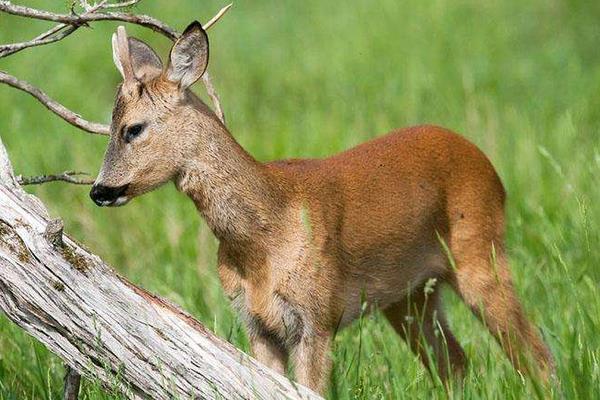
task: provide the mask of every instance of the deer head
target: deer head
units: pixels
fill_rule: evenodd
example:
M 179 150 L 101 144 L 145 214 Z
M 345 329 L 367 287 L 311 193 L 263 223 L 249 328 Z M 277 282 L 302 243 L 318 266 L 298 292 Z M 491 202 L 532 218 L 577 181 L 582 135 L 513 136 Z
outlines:
M 101 170 L 90 192 L 90 197 L 98 206 L 117 206 L 125 204 L 134 197 L 152 190 L 176 177 L 198 140 L 198 124 L 192 122 L 198 113 L 198 107 L 208 109 L 187 89 L 204 74 L 208 63 L 208 38 L 200 23 L 194 21 L 186 29 L 171 49 L 167 67 L 163 68 L 161 60 L 147 44 L 132 37 L 128 38 L 123 27 L 119 27 L 112 40 L 114 62 L 124 81 L 119 87 L 113 109 L 110 140 Z

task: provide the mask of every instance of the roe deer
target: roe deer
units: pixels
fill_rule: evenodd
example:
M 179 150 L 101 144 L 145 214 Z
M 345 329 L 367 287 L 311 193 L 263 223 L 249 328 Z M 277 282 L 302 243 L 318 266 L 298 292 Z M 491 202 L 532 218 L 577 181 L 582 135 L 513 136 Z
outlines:
M 546 379 L 553 372 L 553 358 L 538 333 L 525 316 L 513 288 L 504 245 L 504 189 L 490 161 L 474 145 L 451 131 L 435 126 L 419 126 L 396 131 L 326 159 L 289 160 L 266 163 L 257 162 L 236 141 L 211 110 L 188 89 L 202 76 L 208 64 L 208 39 L 199 22 L 191 23 L 172 47 L 167 68 L 151 48 L 140 40 L 127 37 L 122 26 L 113 37 L 113 57 L 124 81 L 119 87 L 113 112 L 110 140 L 101 171 L 89 195 L 97 205 L 118 206 L 169 181 L 191 198 L 219 241 L 218 271 L 225 292 L 242 315 L 255 358 L 282 374 L 289 359 L 299 382 L 321 393 L 326 389 L 331 365 L 329 350 L 334 332 L 359 317 L 363 300 L 380 308 L 398 333 L 427 366 L 430 357 L 436 365 L 430 366 L 445 380 L 452 371 L 462 374 L 466 361 L 462 348 L 447 326 L 438 290 L 425 290 L 425 283 L 433 278 L 449 284 L 495 336 L 515 367 L 529 372 L 531 366 Z

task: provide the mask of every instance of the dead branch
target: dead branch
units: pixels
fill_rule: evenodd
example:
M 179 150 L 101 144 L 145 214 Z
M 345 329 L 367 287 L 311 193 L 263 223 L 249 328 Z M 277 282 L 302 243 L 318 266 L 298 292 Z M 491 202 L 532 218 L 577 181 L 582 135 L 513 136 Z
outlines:
M 2 58 L 15 53 L 29 47 L 33 47 L 53 43 L 62 39 L 69 35 L 79 28 L 79 25 L 69 25 L 61 23 L 55 26 L 49 30 L 39 35 L 35 38 L 27 42 L 0 45 L 0 58 Z M 109 6 L 105 0 L 91 7 L 86 7 L 86 15 L 95 12 L 101 8 L 105 8 Z M 119 6 L 123 7 L 122 3 L 109 4 L 112 6 Z M 0 1 L 0 7 L 3 5 Z
M 2 45 L 0 49 L 0 58 L 5 57 L 27 48 L 54 43 L 67 37 L 81 27 L 96 21 L 121 21 L 146 27 L 160 33 L 173 41 L 178 37 L 178 33 L 166 24 L 159 20 L 149 16 L 107 10 L 123 8 L 136 4 L 141 0 L 124 1 L 115 3 L 109 3 L 105 0 L 91 6 L 82 0 L 82 6 L 85 11 L 81 14 L 61 14 L 13 4 L 9 1 L 0 0 L 0 11 L 8 14 L 35 19 L 58 22 L 59 24 L 29 41 Z M 29 93 L 49 109 L 69 123 L 87 132 L 104 135 L 109 133 L 109 125 L 87 121 L 48 96 L 44 92 L 30 84 L 4 72 L 0 72 L 0 82 Z M 214 106 L 217 115 L 224 124 L 225 120 L 220 101 L 207 72 L 203 79 L 205 86 Z M 230 4 L 224 7 L 204 25 L 204 29 L 209 29 L 231 8 Z
M 51 220 L 46 209 L 37 198 L 24 192 L 15 182 L 8 158 L 0 139 L 0 275 L 0 309 L 15 323 L 40 341 L 65 361 L 74 372 L 68 375 L 65 394 L 74 393 L 78 374 L 97 380 L 111 390 L 117 390 L 128 398 L 179 399 L 320 399 L 316 394 L 267 368 L 215 335 L 180 308 L 132 284 L 118 275 L 105 263 L 62 232 L 62 223 L 58 220 Z
M 220 104 L 220 100 L 210 78 L 209 72 L 205 71 L 204 75 L 202 77 L 203 82 L 207 91 L 207 93 L 214 105 L 215 109 L 215 113 L 221 122 L 226 125 L 225 116 Z
M 24 177 L 21 175 L 16 176 L 17 182 L 21 185 L 33 185 L 56 181 L 61 181 L 74 184 L 81 185 L 90 185 L 94 183 L 95 179 L 93 178 L 79 178 L 76 176 L 85 175 L 90 175 L 85 172 L 70 171 L 66 171 L 58 174 L 43 175 L 37 176 Z
M 49 30 L 39 35 L 30 41 L 1 45 L 0 46 L 0 58 L 8 56 L 27 48 L 53 43 L 62 39 L 69 35 L 79 28 L 78 26 L 69 26 L 65 24 L 58 24 Z
M 215 23 L 219 21 L 232 6 L 233 4 L 231 3 L 224 7 L 204 25 L 203 26 L 203 30 L 207 30 L 212 27 Z
M 117 3 L 107 3 L 104 7 L 105 9 L 116 8 L 125 8 L 136 5 L 136 4 L 140 2 L 142 0 L 132 0 L 128 1 L 125 1 Z
M 152 17 L 145 15 L 139 15 L 120 12 L 104 11 L 104 5 L 93 12 L 87 12 L 79 15 L 75 14 L 61 14 L 13 4 L 9 1 L 3 0 L 0 3 L 0 11 L 17 16 L 49 21 L 58 22 L 74 26 L 82 26 L 95 21 L 119 21 L 144 26 L 164 35 L 174 41 L 178 36 L 178 32 L 161 21 Z

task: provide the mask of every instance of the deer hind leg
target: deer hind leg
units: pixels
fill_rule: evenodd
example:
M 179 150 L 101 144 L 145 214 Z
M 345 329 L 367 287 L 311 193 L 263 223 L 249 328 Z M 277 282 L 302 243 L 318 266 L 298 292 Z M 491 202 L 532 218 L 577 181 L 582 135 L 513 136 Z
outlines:
M 395 330 L 407 343 L 413 352 L 417 354 L 430 373 L 437 372 L 443 382 L 447 382 L 451 372 L 461 378 L 464 373 L 466 362 L 464 351 L 448 327 L 441 303 L 439 288 L 435 287 L 433 292 L 426 294 L 424 287 L 420 287 L 405 300 L 394 304 L 384 310 L 384 314 Z M 430 359 L 434 360 L 434 366 L 430 366 Z
M 485 240 L 485 235 L 479 235 L 476 239 L 460 241 L 454 241 L 451 251 L 456 263 L 453 286 L 458 293 L 475 314 L 495 337 L 515 368 L 522 372 L 540 376 L 546 382 L 553 372 L 553 362 L 551 354 L 536 329 L 525 316 L 521 305 L 514 290 L 506 257 L 500 243 L 494 248 L 491 240 Z M 531 357 L 535 363 L 530 363 Z

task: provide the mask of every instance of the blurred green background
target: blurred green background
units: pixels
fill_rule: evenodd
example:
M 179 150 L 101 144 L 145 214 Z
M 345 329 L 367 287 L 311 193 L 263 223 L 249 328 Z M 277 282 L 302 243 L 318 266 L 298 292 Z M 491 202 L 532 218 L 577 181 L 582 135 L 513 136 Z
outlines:
M 441 124 L 466 136 L 484 150 L 499 171 L 508 192 L 508 241 L 517 289 L 531 318 L 537 323 L 557 359 L 559 384 L 548 397 L 591 400 L 600 397 L 600 257 L 598 249 L 600 234 L 600 3 L 596 0 L 412 0 L 304 1 L 238 1 L 224 19 L 209 31 L 211 50 L 210 69 L 233 134 L 258 160 L 327 156 L 399 127 L 425 123 Z M 55 183 L 27 188 L 46 203 L 54 215 L 65 219 L 66 230 L 136 283 L 181 305 L 221 336 L 247 351 L 245 334 L 223 296 L 215 271 L 217 243 L 190 201 L 169 185 L 117 209 L 98 208 L 89 200 L 87 187 Z M 0 68 L 36 85 L 88 119 L 108 123 L 119 75 L 111 60 L 110 36 L 117 24 L 106 22 L 79 31 L 58 44 L 30 49 L 0 61 Z M 413 398 L 444 398 L 448 395 L 430 377 L 377 313 L 344 330 L 335 340 L 335 365 L 329 397 L 342 399 Z M 27 94 L 0 85 L 0 131 L 18 174 L 31 175 L 74 169 L 97 173 L 108 139 L 78 131 L 50 113 Z M 514 372 L 491 338 L 449 291 L 446 296 L 450 322 L 472 363 L 464 385 L 453 389 L 450 398 L 528 398 L 536 394 L 531 383 Z M 60 399 L 63 369 L 60 361 L 1 315 L 0 320 L 0 399 Z M 227 3 L 219 1 L 145 0 L 133 10 L 156 16 L 181 31 L 193 18 L 204 22 Z M 27 40 L 51 25 L 0 14 L 0 42 Z M 168 40 L 144 28 L 128 26 L 128 32 L 151 43 L 164 58 L 170 46 Z M 82 399 L 119 398 L 118 394 L 102 391 L 95 382 L 84 382 Z M 67 13 L 69 2 L 36 0 L 18 3 Z M 198 84 L 195 91 L 204 96 L 203 87 Z

